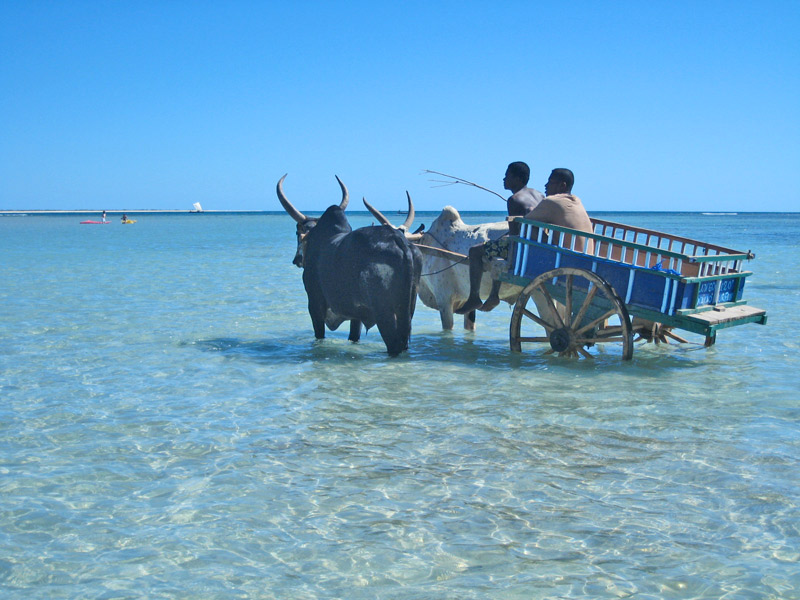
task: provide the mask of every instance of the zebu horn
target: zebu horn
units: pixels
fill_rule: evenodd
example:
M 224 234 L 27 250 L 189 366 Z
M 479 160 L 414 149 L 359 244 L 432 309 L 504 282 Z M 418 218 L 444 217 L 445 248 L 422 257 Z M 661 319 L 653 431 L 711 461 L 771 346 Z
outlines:
M 397 228 L 407 233 L 415 217 L 415 212 L 411 198 L 409 193 L 407 191 L 408 205 L 408 215 L 404 223 Z M 374 207 L 363 197 L 363 202 L 369 211 L 381 224 L 395 227 L 381 212 Z
M 369 211 L 381 224 L 394 227 L 389 220 L 379 211 L 370 204 L 366 199 L 367 198 L 362 198 L 364 204 Z
M 415 212 L 412 200 L 408 191 L 406 191 L 408 202 L 408 214 L 404 224 L 399 227 L 407 232 L 410 228 L 414 220 L 415 216 Z
M 288 174 L 285 174 L 279 181 L 277 185 L 277 194 L 280 202 L 285 210 L 296 222 L 301 223 L 307 221 L 307 217 L 293 206 L 286 197 L 282 188 L 282 183 Z
M 347 189 L 343 182 L 336 176 L 335 176 L 341 188 L 342 192 L 342 200 L 340 204 L 340 209 L 345 210 L 348 204 L 349 200 L 349 194 Z

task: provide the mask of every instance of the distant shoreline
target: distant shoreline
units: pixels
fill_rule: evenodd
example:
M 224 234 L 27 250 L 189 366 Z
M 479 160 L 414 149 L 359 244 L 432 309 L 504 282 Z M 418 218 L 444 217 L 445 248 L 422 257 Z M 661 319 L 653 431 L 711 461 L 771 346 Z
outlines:
M 261 214 L 269 215 L 276 214 L 285 214 L 284 210 L 238 210 L 234 209 L 222 210 L 205 210 L 200 211 L 181 209 L 106 209 L 106 215 L 139 214 Z M 696 211 L 641 211 L 619 210 L 594 210 L 589 212 L 590 216 L 594 215 L 633 214 L 692 214 L 708 216 L 739 216 L 765 214 L 769 215 L 788 214 L 800 214 L 798 211 Z M 0 216 L 71 215 L 101 215 L 104 210 L 90 209 L 59 210 L 49 209 L 32 209 L 28 210 L 18 209 L 1 209 Z M 460 214 L 488 214 L 505 215 L 505 211 L 485 210 L 460 210 Z M 438 215 L 442 210 L 417 210 L 417 215 Z M 351 210 L 349 214 L 371 214 L 365 210 Z M 321 214 L 325 210 L 309 210 L 308 214 L 312 215 Z
M 200 211 L 192 209 L 153 209 L 140 208 L 136 209 L 105 209 L 106 215 L 156 215 L 160 214 L 169 215 L 188 214 L 197 215 L 205 214 L 274 215 L 285 215 L 285 211 L 280 209 L 275 210 L 232 209 L 212 210 L 204 209 Z M 733 211 L 715 210 L 675 211 L 621 210 L 600 210 L 588 210 L 589 216 L 637 214 L 670 215 L 691 214 L 701 216 L 789 215 L 800 214 L 800 211 Z M 15 217 L 45 215 L 95 215 L 99 217 L 104 209 L 0 209 L 0 217 Z M 504 210 L 458 210 L 461 215 L 471 215 L 482 214 L 502 217 L 506 214 Z M 431 216 L 440 214 L 442 209 L 435 210 L 417 209 L 415 213 L 419 216 Z M 359 215 L 370 215 L 368 210 L 347 210 L 348 214 Z M 324 209 L 318 210 L 310 209 L 305 213 L 311 216 L 317 216 L 323 213 Z
M 72 210 L 30 209 L 32 210 L 0 210 L 0 214 L 103 214 L 103 210 L 78 209 Z M 181 209 L 113 209 L 105 210 L 106 214 L 143 213 L 195 213 L 199 214 L 205 212 L 258 212 L 256 211 L 200 211 Z

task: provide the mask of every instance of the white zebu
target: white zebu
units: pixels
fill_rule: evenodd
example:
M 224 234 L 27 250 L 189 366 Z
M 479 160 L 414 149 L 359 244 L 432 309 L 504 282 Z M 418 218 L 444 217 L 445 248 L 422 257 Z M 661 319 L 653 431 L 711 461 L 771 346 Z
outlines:
M 443 329 L 452 329 L 454 324 L 453 312 L 465 302 L 469 294 L 469 267 L 468 260 L 454 266 L 454 261 L 427 253 L 423 250 L 423 265 L 418 294 L 424 305 L 439 311 Z M 420 244 L 440 248 L 468 256 L 469 249 L 474 245 L 499 238 L 508 232 L 508 225 L 507 221 L 474 225 L 469 225 L 463 222 L 457 209 L 447 205 L 420 240 Z M 500 299 L 513 304 L 521 290 L 520 287 L 507 284 L 502 284 L 500 291 Z M 489 295 L 493 279 L 485 272 L 481 282 L 481 296 L 484 300 Z M 475 329 L 475 312 L 464 316 L 464 328 L 471 330 Z

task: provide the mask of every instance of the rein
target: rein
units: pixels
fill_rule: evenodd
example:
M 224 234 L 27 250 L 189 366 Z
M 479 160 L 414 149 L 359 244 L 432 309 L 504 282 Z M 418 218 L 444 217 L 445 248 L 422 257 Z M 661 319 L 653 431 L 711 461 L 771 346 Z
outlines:
M 453 268 L 458 265 L 466 262 L 470 259 L 468 255 L 464 257 L 464 258 L 454 262 L 448 266 L 436 271 L 428 273 L 421 274 L 421 277 L 432 276 L 443 272 Z M 429 231 L 424 234 L 429 236 L 437 243 L 441 246 L 443 250 L 446 250 L 445 245 L 433 235 Z

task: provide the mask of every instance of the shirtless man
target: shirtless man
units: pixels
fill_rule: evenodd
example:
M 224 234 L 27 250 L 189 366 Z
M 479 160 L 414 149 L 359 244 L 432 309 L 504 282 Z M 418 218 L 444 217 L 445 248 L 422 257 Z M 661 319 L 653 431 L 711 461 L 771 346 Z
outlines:
M 524 216 L 529 219 L 592 233 L 593 229 L 590 219 L 580 199 L 570 193 L 574 183 L 574 174 L 568 169 L 560 168 L 553 170 L 545 186 L 546 197 Z M 473 247 L 470 251 L 470 295 L 466 303 L 455 312 L 461 314 L 477 308 L 483 310 L 490 310 L 499 304 L 499 298 L 495 299 L 495 286 L 499 290 L 499 281 L 493 282 L 492 293 L 485 303 L 481 303 L 479 295 L 480 279 L 483 267 L 482 262 L 473 261 Z M 478 277 L 474 282 L 472 276 L 474 263 L 478 262 Z M 577 251 L 582 251 L 585 238 L 581 238 L 577 242 L 575 247 Z
M 454 312 L 461 314 L 466 314 L 484 305 L 479 296 L 480 285 L 484 267 L 484 259 L 489 259 L 497 257 L 507 259 L 509 250 L 509 238 L 505 235 L 497 240 L 492 240 L 473 246 L 469 252 L 470 288 L 470 295 L 466 302 Z M 536 207 L 543 199 L 542 193 L 537 190 L 527 187 L 530 175 L 530 169 L 526 163 L 517 161 L 508 165 L 503 181 L 505 189 L 511 191 L 512 195 L 507 199 L 507 210 L 509 216 L 524 216 Z M 495 281 L 493 285 L 487 305 L 493 302 L 495 307 L 499 302 L 500 281 Z M 519 224 L 512 222 L 509 225 L 509 235 L 518 235 L 520 228 Z

